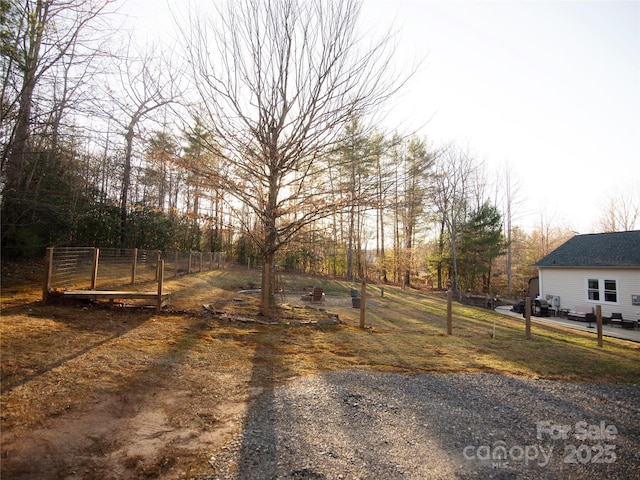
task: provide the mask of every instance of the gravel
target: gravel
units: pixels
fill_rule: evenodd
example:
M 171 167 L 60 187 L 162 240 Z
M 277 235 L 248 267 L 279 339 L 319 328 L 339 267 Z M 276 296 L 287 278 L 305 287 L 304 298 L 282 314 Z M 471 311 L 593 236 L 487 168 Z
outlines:
M 590 479 L 597 477 L 612 479 L 640 478 L 640 389 L 638 385 L 564 383 L 489 374 L 429 374 L 409 375 L 360 371 L 343 371 L 310 376 L 266 391 L 251 405 L 242 433 L 221 452 L 209 459 L 216 479 L 460 479 Z

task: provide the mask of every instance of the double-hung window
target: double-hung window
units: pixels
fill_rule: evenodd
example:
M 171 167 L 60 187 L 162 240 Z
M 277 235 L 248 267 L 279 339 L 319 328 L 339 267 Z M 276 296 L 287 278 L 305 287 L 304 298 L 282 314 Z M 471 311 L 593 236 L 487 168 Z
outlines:
M 595 302 L 610 303 L 618 303 L 617 282 L 615 279 L 607 279 L 589 278 L 587 281 L 587 300 Z
M 588 279 L 587 294 L 587 299 L 589 300 L 596 301 L 600 301 L 600 283 L 599 279 Z
M 617 284 L 616 280 L 604 280 L 604 298 L 605 302 L 617 303 Z

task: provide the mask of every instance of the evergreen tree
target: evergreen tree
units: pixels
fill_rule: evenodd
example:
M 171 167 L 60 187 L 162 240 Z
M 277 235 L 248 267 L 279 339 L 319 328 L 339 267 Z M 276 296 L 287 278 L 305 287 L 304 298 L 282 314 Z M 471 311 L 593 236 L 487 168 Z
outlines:
M 497 208 L 485 202 L 477 211 L 472 214 L 467 222 L 461 226 L 460 233 L 458 262 L 459 260 L 460 278 L 464 286 L 469 289 L 475 290 L 480 287 L 484 293 L 491 293 L 491 268 L 493 260 L 497 257 L 505 253 L 506 244 L 502 228 L 502 218 Z

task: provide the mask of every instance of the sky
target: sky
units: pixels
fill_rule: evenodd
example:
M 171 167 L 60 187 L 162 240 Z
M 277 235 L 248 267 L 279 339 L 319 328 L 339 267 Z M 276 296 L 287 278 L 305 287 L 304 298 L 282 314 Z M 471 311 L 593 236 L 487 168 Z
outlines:
M 504 177 L 505 169 L 510 168 L 512 183 L 516 184 L 514 223 L 529 231 L 543 223 L 583 233 L 597 231 L 596 225 L 607 203 L 621 195 L 632 196 L 640 203 L 640 1 L 471 1 L 431 0 L 362 0 L 362 24 L 373 32 L 390 28 L 397 32 L 396 60 L 401 67 L 424 60 L 399 97 L 393 100 L 384 128 L 414 130 L 436 147 L 454 142 L 470 150 L 485 166 L 488 177 Z M 127 0 L 123 12 L 132 12 L 139 30 L 166 37 L 171 24 L 166 3 L 156 0 Z M 188 4 L 183 0 L 169 0 L 172 10 Z

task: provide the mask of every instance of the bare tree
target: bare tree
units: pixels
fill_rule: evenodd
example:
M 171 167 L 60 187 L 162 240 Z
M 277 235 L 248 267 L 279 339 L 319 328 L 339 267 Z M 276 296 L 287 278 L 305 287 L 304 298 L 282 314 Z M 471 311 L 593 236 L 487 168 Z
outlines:
M 616 194 L 610 197 L 598 221 L 598 226 L 601 231 L 606 232 L 626 231 L 633 230 L 637 226 L 640 219 L 640 194 L 637 189 L 634 189 L 630 186 L 627 190 L 623 190 Z
M 351 119 L 369 114 L 398 89 L 402 83 L 391 67 L 392 37 L 388 34 L 373 42 L 358 36 L 357 23 L 361 4 L 354 0 L 337 1 L 319 0 L 283 0 L 268 2 L 260 0 L 232 1 L 218 8 L 217 15 L 191 14 L 189 28 L 184 30 L 185 49 L 194 71 L 194 79 L 200 102 L 207 112 L 207 125 L 218 143 L 210 146 L 230 163 L 228 172 L 210 172 L 212 180 L 224 183 L 238 200 L 252 209 L 259 220 L 258 229 L 246 228 L 260 249 L 263 261 L 261 306 L 265 311 L 273 305 L 272 268 L 276 253 L 306 225 L 332 212 L 335 207 L 330 204 L 327 188 L 317 184 L 310 185 L 310 173 L 321 174 L 342 129 Z
M 106 34 L 98 31 L 107 11 L 107 3 L 90 0 L 14 0 L 0 2 L 0 70 L 2 81 L 0 96 L 0 181 L 2 209 L 2 246 L 10 246 L 18 252 L 40 247 L 46 242 L 57 241 L 68 236 L 68 232 L 45 227 L 47 219 L 71 219 L 75 213 L 76 203 L 74 199 L 67 205 L 63 205 L 59 184 L 49 181 L 54 178 L 68 181 L 79 171 L 76 164 L 81 151 L 78 137 L 83 133 L 74 127 L 72 113 L 80 113 L 90 75 L 97 63 L 99 46 Z M 68 189 L 76 199 L 80 191 L 75 185 Z M 26 235 L 30 240 L 26 243 L 22 238 Z
M 64 83 L 68 80 L 71 65 L 75 64 L 84 35 L 96 32 L 89 27 L 105 9 L 109 2 L 97 2 L 86 0 L 25 0 L 21 2 L 9 2 L 3 27 L 7 27 L 2 39 L 2 78 L 3 82 L 0 115 L 2 137 L 1 166 L 8 188 L 15 188 L 20 180 L 25 157 L 29 152 L 28 147 L 34 124 L 34 102 L 38 102 L 38 113 L 41 117 L 50 107 L 42 99 L 52 97 L 48 94 L 59 90 L 55 82 L 63 85 L 64 96 L 61 103 L 54 101 L 54 105 L 60 113 L 68 102 L 69 86 Z M 38 88 L 50 89 L 37 99 Z M 83 59 L 91 59 L 91 55 L 84 55 Z M 61 113 L 55 115 L 59 123 Z M 62 72 L 54 73 L 59 66 Z
M 120 195 L 121 227 L 121 243 L 124 244 L 129 204 L 129 191 L 131 184 L 133 150 L 134 146 L 134 140 L 139 132 L 141 122 L 154 112 L 178 100 L 181 95 L 179 83 L 173 75 L 170 59 L 151 49 L 139 54 L 135 54 L 135 46 L 126 51 L 124 55 L 116 58 L 114 64 L 117 81 L 114 86 L 108 88 L 102 101 L 108 101 L 113 112 L 112 120 L 122 128 L 124 139 L 123 171 Z M 110 111 L 107 107 L 103 111 Z
M 500 180 L 496 186 L 496 195 L 501 191 L 503 195 L 502 203 L 503 209 L 504 226 L 506 241 L 506 254 L 505 263 L 507 279 L 507 295 L 513 294 L 513 254 L 512 236 L 513 228 L 512 224 L 515 216 L 517 217 L 517 211 L 520 204 L 519 195 L 520 185 L 518 181 L 513 178 L 511 165 L 507 163 L 501 170 L 500 174 L 496 177 Z M 495 203 L 498 204 L 498 198 Z
M 441 234 L 441 247 L 444 247 L 444 228 L 445 226 L 449 237 L 451 249 L 453 274 L 452 283 L 453 292 L 457 294 L 459 286 L 458 273 L 458 262 L 457 253 L 458 231 L 460 226 L 467 218 L 469 211 L 470 192 L 471 188 L 470 181 L 476 167 L 475 160 L 468 151 L 453 144 L 440 156 L 435 168 L 434 176 L 433 205 L 436 212 L 442 223 L 443 230 Z

